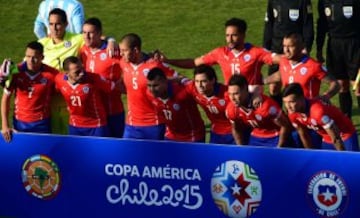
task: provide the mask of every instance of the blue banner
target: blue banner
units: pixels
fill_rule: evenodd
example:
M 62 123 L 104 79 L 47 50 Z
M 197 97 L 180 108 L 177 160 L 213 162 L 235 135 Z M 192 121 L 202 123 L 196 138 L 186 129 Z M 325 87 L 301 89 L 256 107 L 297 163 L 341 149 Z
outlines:
M 131 140 L 103 138 L 29 134 L 15 134 L 12 143 L 0 142 L 0 217 L 85 217 L 166 218 L 251 217 L 255 218 L 274 217 L 278 218 L 345 217 L 358 217 L 360 213 L 360 176 L 356 173 L 360 160 L 360 153 L 329 151 L 314 151 L 295 149 L 278 149 L 247 146 L 236 146 L 193 143 L 180 143 L 160 141 Z

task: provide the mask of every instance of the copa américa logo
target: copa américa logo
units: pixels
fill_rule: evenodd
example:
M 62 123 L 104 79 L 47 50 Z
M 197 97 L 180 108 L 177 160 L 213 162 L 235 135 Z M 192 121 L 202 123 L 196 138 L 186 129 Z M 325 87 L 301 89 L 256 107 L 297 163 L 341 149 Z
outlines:
M 339 217 L 346 207 L 348 203 L 349 198 L 349 194 L 348 189 L 344 180 L 340 176 L 333 172 L 329 171 L 321 171 L 312 176 L 307 188 L 307 196 L 316 213 L 322 217 Z
M 22 180 L 25 190 L 30 194 L 35 197 L 45 200 L 51 199 L 55 197 L 58 193 L 60 189 L 60 176 L 59 169 L 56 163 L 47 156 L 38 154 L 30 157 L 24 163 L 22 169 Z
M 254 170 L 244 162 L 233 160 L 221 164 L 216 169 L 211 180 L 211 192 L 215 203 L 222 212 L 229 217 L 236 218 L 246 218 L 252 215 L 260 205 L 262 197 L 262 187 L 259 178 Z

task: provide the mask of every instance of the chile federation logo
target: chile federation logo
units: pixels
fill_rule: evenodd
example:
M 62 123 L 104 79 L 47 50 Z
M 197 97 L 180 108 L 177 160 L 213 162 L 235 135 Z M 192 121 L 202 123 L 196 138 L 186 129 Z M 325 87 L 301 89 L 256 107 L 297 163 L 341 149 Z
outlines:
M 329 171 L 322 171 L 314 175 L 308 185 L 307 194 L 308 197 L 318 215 L 322 217 L 338 217 L 344 210 L 347 205 L 348 201 L 348 190 L 344 180 L 338 175 L 333 172 Z
M 60 187 L 60 180 L 59 169 L 56 163 L 54 162 L 48 157 L 44 155 L 34 155 L 26 160 L 22 168 L 22 181 L 26 191 L 33 196 L 41 199 L 46 200 L 50 199 L 56 196 L 59 191 Z
M 259 206 L 262 198 L 262 188 L 261 183 L 255 171 L 248 165 L 240 161 L 232 160 L 221 164 L 220 166 L 216 168 L 211 181 L 211 191 L 213 199 L 220 210 L 226 215 L 233 218 L 246 218 L 251 216 Z

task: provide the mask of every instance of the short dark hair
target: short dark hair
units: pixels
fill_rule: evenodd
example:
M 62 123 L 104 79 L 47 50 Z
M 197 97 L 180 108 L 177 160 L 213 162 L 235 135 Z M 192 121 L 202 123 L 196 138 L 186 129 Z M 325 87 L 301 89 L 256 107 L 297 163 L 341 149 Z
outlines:
M 235 74 L 231 76 L 229 82 L 228 81 L 228 86 L 235 85 L 239 87 L 241 89 L 246 87 L 246 88 L 248 87 L 248 83 L 246 79 L 243 75 L 237 74 Z
M 65 11 L 59 8 L 56 8 L 52 9 L 49 13 L 49 18 L 51 14 L 52 15 L 56 15 L 60 16 L 61 20 L 63 23 L 67 23 L 67 16 Z
M 42 44 L 37 41 L 31 41 L 33 42 L 29 42 L 26 47 L 27 48 L 28 48 L 38 51 L 42 54 L 43 54 L 44 49 Z
M 293 39 L 297 44 L 304 45 L 304 41 L 303 37 L 300 33 L 294 32 L 290 32 L 288 33 L 282 38 L 287 39 Z
M 214 78 L 216 82 L 217 80 L 217 76 L 215 71 L 213 67 L 212 67 L 208 65 L 202 64 L 200 65 L 195 67 L 194 72 L 194 76 L 200 74 L 204 73 L 206 76 L 208 80 L 213 80 Z
M 247 24 L 245 20 L 238 18 L 232 18 L 228 20 L 227 20 L 225 24 L 225 27 L 231 26 L 235 26 L 237 27 L 239 32 L 242 33 L 246 33 L 247 28 Z
M 302 88 L 300 84 L 298 83 L 292 83 L 288 85 L 284 88 L 282 95 L 282 97 L 286 97 L 293 94 L 294 95 L 298 98 L 299 97 L 304 97 L 304 93 Z
M 150 81 L 152 81 L 158 77 L 161 79 L 167 80 L 165 79 L 167 79 L 165 74 L 163 70 L 159 68 L 156 67 L 152 69 L 148 72 L 147 77 L 147 79 Z
M 81 64 L 81 61 L 78 57 L 74 56 L 70 56 L 66 58 L 63 62 L 63 69 L 66 71 L 70 70 L 69 69 L 69 65 L 72 64 Z
M 98 32 L 102 32 L 102 24 L 100 20 L 101 19 L 95 18 L 97 17 L 92 17 L 88 19 L 84 22 L 84 24 L 88 24 L 94 26 L 95 28 Z
M 120 42 L 121 40 L 121 42 L 126 41 L 129 47 L 132 49 L 136 47 L 140 49 L 141 49 L 141 44 L 142 44 L 140 36 L 134 33 L 129 33 L 125 35 L 121 38 Z

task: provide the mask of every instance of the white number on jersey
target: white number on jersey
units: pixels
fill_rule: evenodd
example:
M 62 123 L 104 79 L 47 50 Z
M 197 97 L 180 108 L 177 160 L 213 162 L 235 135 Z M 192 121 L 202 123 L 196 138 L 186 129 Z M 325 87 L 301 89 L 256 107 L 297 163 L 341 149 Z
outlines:
M 137 78 L 135 77 L 133 77 L 132 80 L 133 89 L 135 90 L 139 89 L 138 88 Z
M 79 106 L 80 108 L 81 104 L 81 100 L 80 96 L 72 96 L 74 95 L 70 96 L 71 101 L 71 105 L 74 106 Z
M 219 112 L 216 106 L 212 105 L 207 105 L 207 107 L 210 112 L 211 113 L 216 114 L 220 113 Z
M 232 63 L 231 65 L 231 69 L 232 75 L 236 74 L 240 74 L 240 64 L 238 63 Z
M 164 115 L 167 120 L 172 120 L 172 112 L 169 110 L 163 109 L 163 111 Z
M 35 88 L 33 87 L 28 87 L 28 97 L 29 99 L 32 98 L 32 94 L 33 94 Z

